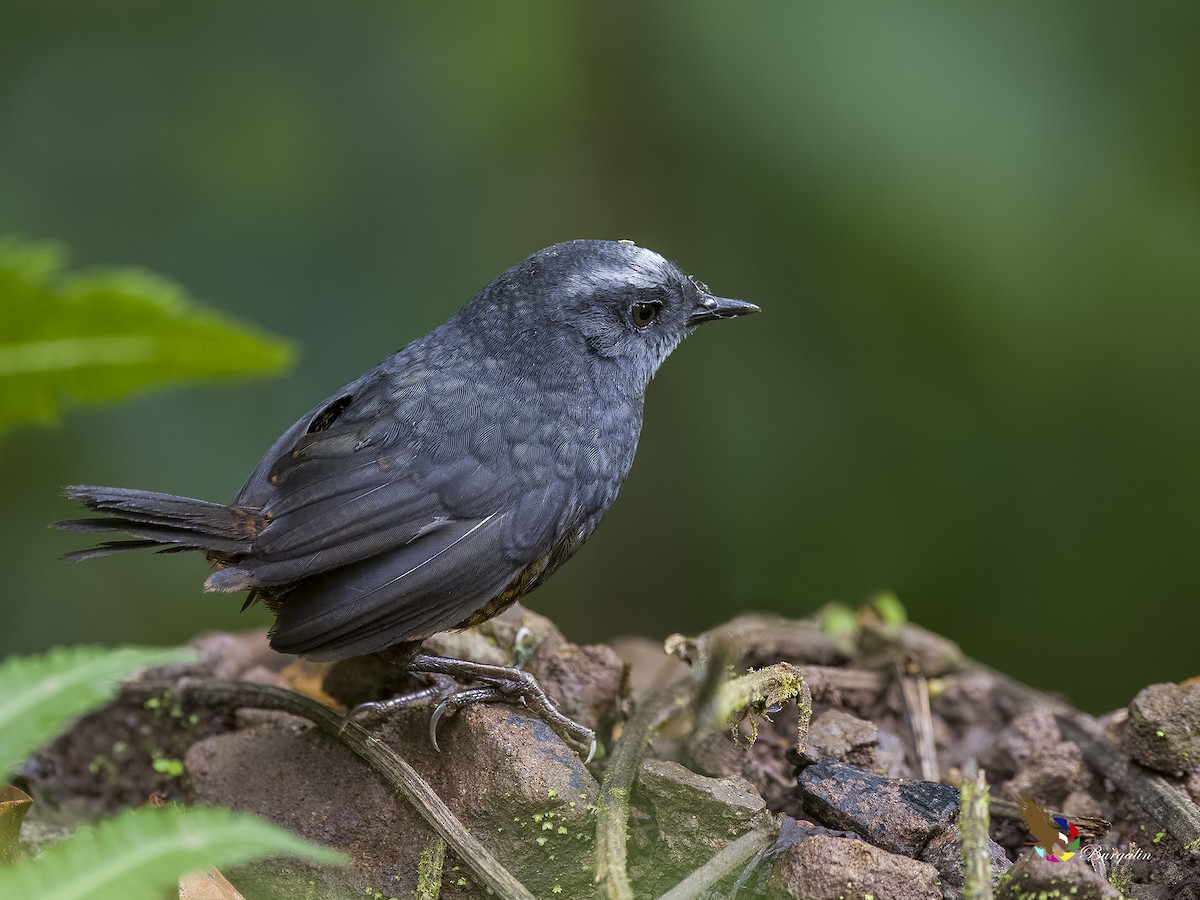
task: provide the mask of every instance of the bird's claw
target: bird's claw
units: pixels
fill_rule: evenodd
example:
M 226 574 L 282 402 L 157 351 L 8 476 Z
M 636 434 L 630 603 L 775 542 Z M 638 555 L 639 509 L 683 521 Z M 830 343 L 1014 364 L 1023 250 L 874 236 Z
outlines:
M 376 701 L 368 701 L 359 704 L 351 708 L 345 715 L 345 720 L 350 721 L 381 718 L 385 710 L 386 701 L 382 702 Z
M 432 675 L 433 684 L 419 690 L 396 696 L 386 700 L 363 702 L 351 708 L 345 715 L 347 722 L 360 719 L 377 720 L 382 718 L 388 713 L 397 709 L 423 705 L 436 698 L 444 697 L 453 692 L 454 680 L 440 675 Z
M 487 686 L 454 692 L 442 698 L 433 711 L 428 725 L 430 742 L 437 752 L 441 752 L 437 732 L 442 721 L 453 716 L 460 709 L 471 704 L 481 702 L 513 702 L 529 708 L 525 694 L 515 694 L 496 686 Z M 586 750 L 585 765 L 591 762 L 597 749 L 597 739 L 592 731 L 561 714 L 551 706 L 554 715 L 570 726 L 559 727 L 560 720 L 544 714 L 540 708 L 535 710 L 551 724 L 568 742 Z
M 449 707 L 445 699 L 438 704 L 430 718 L 428 726 L 429 732 L 429 738 L 432 745 L 436 752 L 440 753 L 441 749 L 437 739 L 437 730 L 439 722 Z
M 491 687 L 478 688 L 461 690 L 443 696 L 435 708 L 429 722 L 429 736 L 432 745 L 437 752 L 441 752 L 437 737 L 437 729 L 443 718 L 451 717 L 461 708 L 473 703 L 503 701 L 507 698 L 499 691 Z

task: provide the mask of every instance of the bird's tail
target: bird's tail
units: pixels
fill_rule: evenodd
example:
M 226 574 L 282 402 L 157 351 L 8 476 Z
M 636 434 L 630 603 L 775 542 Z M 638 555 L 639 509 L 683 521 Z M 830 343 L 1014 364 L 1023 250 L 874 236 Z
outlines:
M 108 517 L 67 520 L 55 523 L 56 528 L 87 533 L 124 532 L 136 539 L 105 541 L 91 548 L 67 553 L 66 558 L 82 560 L 138 548 L 159 547 L 163 550 L 200 550 L 233 555 L 249 552 L 255 536 L 267 522 L 260 511 L 154 492 L 101 486 L 70 486 L 64 489 L 68 498 L 80 501 L 92 510 L 112 514 Z

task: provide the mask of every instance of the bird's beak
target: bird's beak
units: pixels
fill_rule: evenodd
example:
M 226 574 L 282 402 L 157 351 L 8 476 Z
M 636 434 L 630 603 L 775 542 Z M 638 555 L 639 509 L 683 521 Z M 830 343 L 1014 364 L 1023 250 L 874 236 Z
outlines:
M 735 299 L 718 297 L 705 293 L 700 293 L 700 299 L 688 319 L 688 325 L 695 326 L 706 321 L 729 318 L 760 312 L 760 308 L 754 304 Z

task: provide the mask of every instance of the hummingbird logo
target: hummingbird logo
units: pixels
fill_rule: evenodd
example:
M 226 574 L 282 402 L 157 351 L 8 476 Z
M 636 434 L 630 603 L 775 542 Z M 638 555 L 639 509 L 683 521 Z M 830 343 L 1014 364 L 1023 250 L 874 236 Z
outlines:
M 1077 826 L 1063 817 L 1051 817 L 1042 806 L 1029 797 L 1017 797 L 1016 802 L 1029 832 L 1035 840 L 1028 843 L 1034 846 L 1035 852 L 1041 857 L 1051 862 L 1062 862 L 1070 859 L 1080 850 L 1081 840 Z

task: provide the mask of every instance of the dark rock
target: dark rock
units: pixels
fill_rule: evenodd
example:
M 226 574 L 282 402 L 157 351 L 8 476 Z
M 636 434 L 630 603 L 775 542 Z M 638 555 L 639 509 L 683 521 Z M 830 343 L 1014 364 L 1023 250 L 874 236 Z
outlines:
M 960 796 L 955 788 L 934 782 L 885 778 L 850 765 L 832 760 L 823 760 L 805 769 L 798 780 L 805 807 L 819 820 L 831 826 L 857 832 L 877 847 L 914 857 L 955 818 Z
M 1043 898 L 1051 900 L 1121 900 L 1121 892 L 1085 864 L 1073 860 L 1061 863 L 1051 863 L 1030 852 L 1018 860 L 999 882 L 995 894 L 995 900 L 1028 900 L 1032 898 Z
M 1141 690 L 1130 704 L 1125 748 L 1133 758 L 1145 766 L 1170 775 L 1180 775 L 1200 771 L 1200 684 L 1155 684 Z
M 919 856 L 920 860 L 935 865 L 942 879 L 943 900 L 955 900 L 961 896 L 964 879 L 961 838 L 957 826 L 951 825 L 933 838 Z M 1012 865 L 1003 848 L 995 842 L 989 839 L 988 843 L 993 885 L 997 882 L 1001 874 L 1007 871 Z
M 812 721 L 808 734 L 807 755 L 814 759 L 833 759 L 863 767 L 874 767 L 876 763 L 876 748 L 879 738 L 879 728 L 874 724 L 839 710 L 830 710 L 819 715 Z
M 777 857 L 769 880 L 767 896 L 773 900 L 792 898 L 799 900 L 865 900 L 871 898 L 894 900 L 940 900 L 941 894 L 937 870 L 930 864 L 887 852 L 862 841 L 821 835 L 812 835 L 784 850 Z

